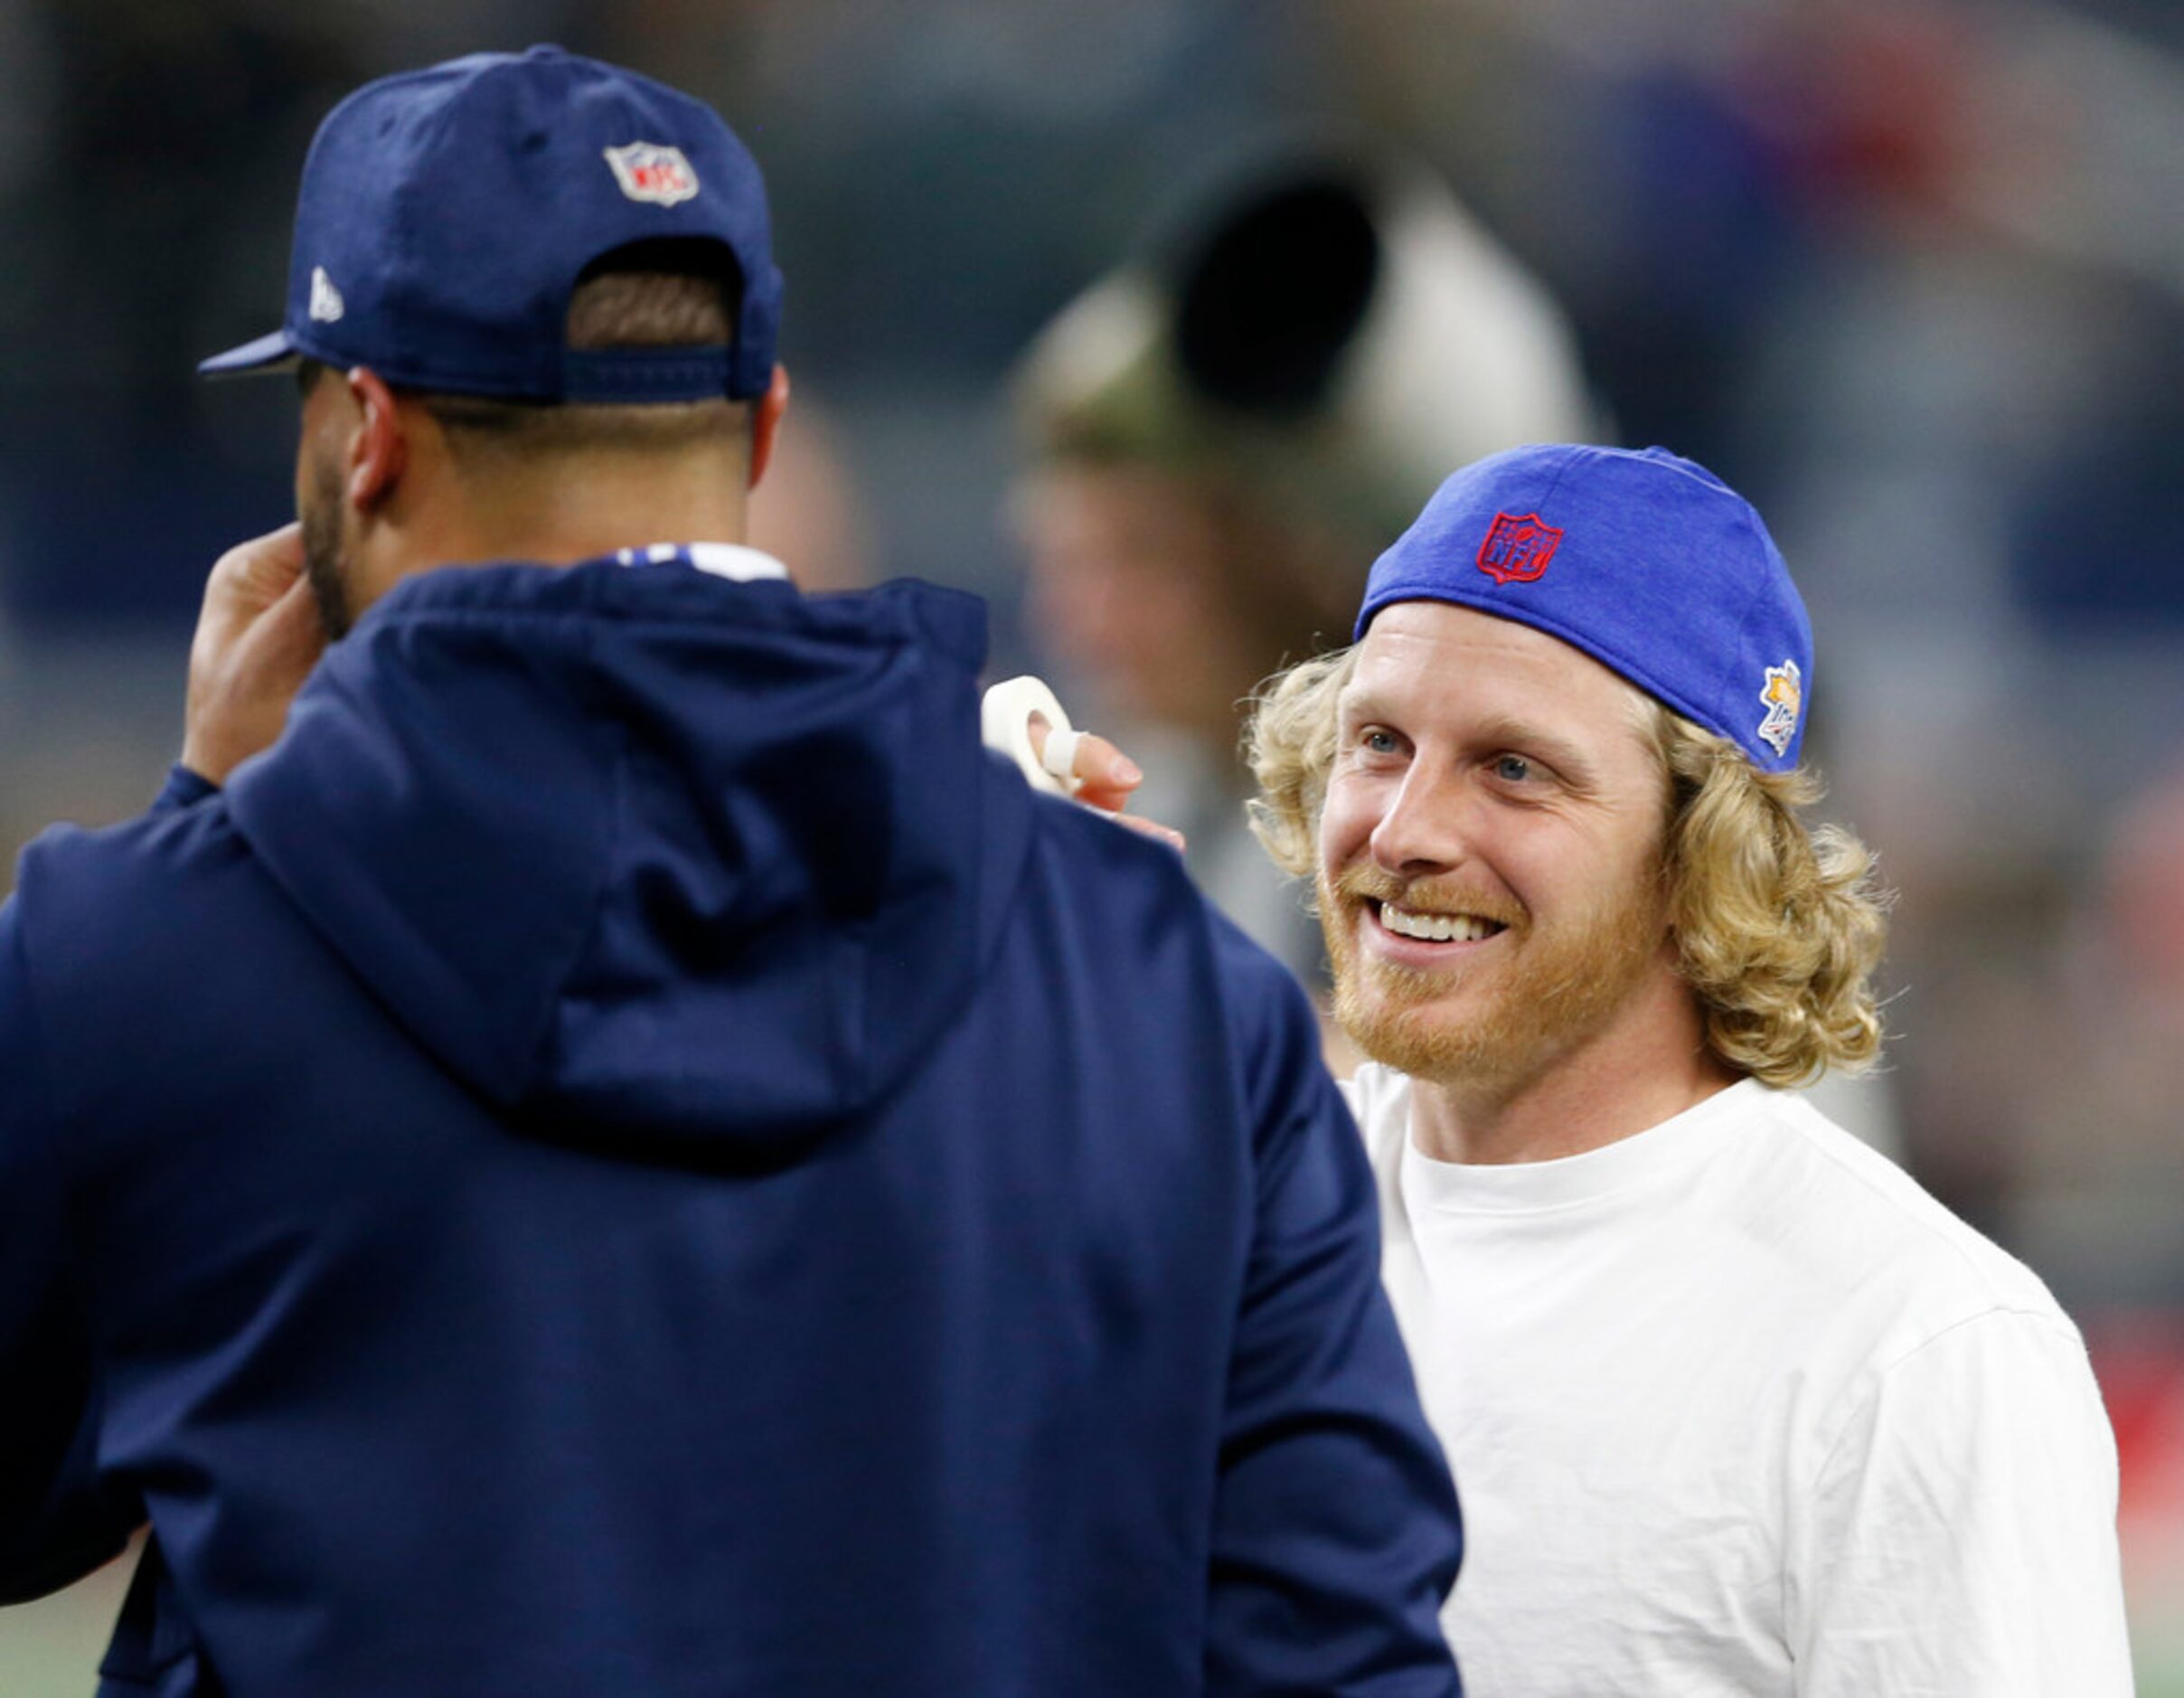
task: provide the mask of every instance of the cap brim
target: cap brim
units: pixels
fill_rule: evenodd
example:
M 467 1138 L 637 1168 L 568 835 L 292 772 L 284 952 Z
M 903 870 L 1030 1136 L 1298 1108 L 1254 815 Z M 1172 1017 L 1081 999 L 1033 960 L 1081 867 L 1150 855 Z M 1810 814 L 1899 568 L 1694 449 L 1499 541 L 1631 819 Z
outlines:
M 300 354 L 284 328 L 200 362 L 197 370 L 200 374 L 213 377 L 282 373 L 293 369 Z

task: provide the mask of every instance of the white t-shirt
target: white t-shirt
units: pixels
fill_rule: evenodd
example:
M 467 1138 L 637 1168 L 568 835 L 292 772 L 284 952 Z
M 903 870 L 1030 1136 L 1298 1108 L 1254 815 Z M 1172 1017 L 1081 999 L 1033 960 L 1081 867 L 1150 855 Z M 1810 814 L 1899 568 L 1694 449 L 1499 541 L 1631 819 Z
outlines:
M 1705 1698 L 1710 1694 L 2099 1698 L 2132 1691 L 2115 1529 L 2115 1448 L 2078 1333 L 2037 1277 L 1804 1102 L 1746 1080 L 1649 1131 L 1577 1157 L 1493 1167 L 1436 1163 L 1410 1144 L 1408 1080 L 1370 1063 L 1348 1089 L 1382 1184 L 1385 1277 L 1463 1500 L 1468 1550 L 1445 1619 L 1473 1698 Z

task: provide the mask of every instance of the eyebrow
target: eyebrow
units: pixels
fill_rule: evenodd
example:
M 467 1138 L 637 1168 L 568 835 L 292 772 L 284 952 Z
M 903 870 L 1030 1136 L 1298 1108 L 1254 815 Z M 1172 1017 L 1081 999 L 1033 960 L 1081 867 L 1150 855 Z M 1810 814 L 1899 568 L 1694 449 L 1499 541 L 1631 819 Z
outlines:
M 1515 716 L 1493 716 L 1481 722 L 1474 734 L 1481 742 L 1540 756 L 1574 788 L 1589 791 L 1597 788 L 1599 777 L 1596 760 L 1564 737 Z
M 1597 762 L 1564 736 L 1516 715 L 1499 714 L 1483 719 L 1471 731 L 1472 741 L 1510 750 L 1534 754 L 1558 773 L 1573 789 L 1588 792 L 1597 789 L 1601 778 Z M 1344 691 L 1339 701 L 1339 723 L 1344 728 L 1373 722 L 1388 715 L 1389 708 L 1367 689 L 1354 686 Z

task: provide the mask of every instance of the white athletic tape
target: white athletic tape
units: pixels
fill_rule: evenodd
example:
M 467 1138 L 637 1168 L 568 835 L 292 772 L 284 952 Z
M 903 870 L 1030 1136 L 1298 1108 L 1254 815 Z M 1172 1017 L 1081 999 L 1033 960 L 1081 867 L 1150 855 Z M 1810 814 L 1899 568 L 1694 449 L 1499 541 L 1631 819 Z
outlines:
M 1079 782 L 1074 770 L 1076 755 L 1085 734 L 1073 729 L 1061 728 L 1050 731 L 1041 756 L 1041 764 L 1048 774 L 1074 788 Z
M 1079 738 L 1051 689 L 1041 680 L 1027 674 L 993 685 L 984 693 L 982 708 L 982 739 L 985 746 L 1011 757 L 1033 788 L 1073 797 L 1081 785 L 1068 771 Z M 1047 763 L 1034 752 L 1030 734 L 1030 722 L 1035 714 L 1049 726 Z M 1067 759 L 1058 760 L 1057 747 Z

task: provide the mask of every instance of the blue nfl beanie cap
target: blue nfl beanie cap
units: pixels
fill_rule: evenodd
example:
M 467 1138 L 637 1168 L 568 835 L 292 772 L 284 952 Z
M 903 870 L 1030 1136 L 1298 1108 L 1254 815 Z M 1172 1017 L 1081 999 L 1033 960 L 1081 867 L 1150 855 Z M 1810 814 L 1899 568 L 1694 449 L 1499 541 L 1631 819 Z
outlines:
M 527 401 L 660 401 L 763 394 L 775 361 L 782 295 L 762 177 L 752 156 L 710 107 L 652 80 L 545 45 L 520 54 L 481 53 L 372 82 L 346 98 L 321 125 L 301 177 L 285 320 L 280 330 L 201 363 L 208 375 L 282 369 L 300 354 L 342 368 L 364 364 L 398 387 Z M 744 287 L 734 346 L 572 352 L 566 347 L 566 309 L 581 272 L 596 259 L 633 243 L 664 239 L 717 242 L 733 257 Z
M 1374 563 L 1354 633 L 1360 640 L 1375 615 L 1392 602 L 1422 599 L 1462 605 L 1534 627 L 1579 648 L 1690 721 L 1738 744 L 1761 769 L 1785 771 L 1799 759 L 1812 662 L 1810 621 L 1781 555 L 1755 509 L 1706 468 L 1656 447 L 1641 452 L 1585 445 L 1523 446 L 1478 462 L 1448 477 L 1408 530 Z

